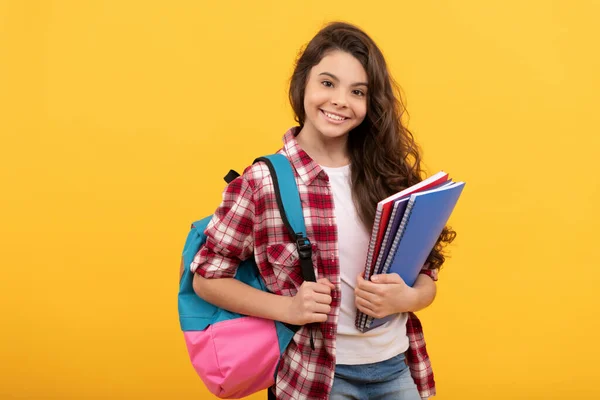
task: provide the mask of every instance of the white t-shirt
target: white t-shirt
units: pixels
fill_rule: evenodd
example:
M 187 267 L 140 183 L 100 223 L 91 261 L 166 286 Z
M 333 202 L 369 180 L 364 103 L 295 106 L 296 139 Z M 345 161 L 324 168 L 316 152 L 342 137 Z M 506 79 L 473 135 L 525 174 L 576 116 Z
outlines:
M 386 360 L 406 351 L 409 345 L 406 329 L 407 316 L 404 312 L 385 324 L 366 333 L 361 333 L 355 326 L 356 311 L 354 290 L 356 285 L 358 275 L 364 271 L 370 234 L 361 223 L 352 198 L 350 180 L 350 165 L 338 168 L 321 167 L 328 176 L 333 194 L 337 227 L 341 283 L 341 305 L 337 331 L 336 348 L 336 364 L 355 365 L 373 363 Z

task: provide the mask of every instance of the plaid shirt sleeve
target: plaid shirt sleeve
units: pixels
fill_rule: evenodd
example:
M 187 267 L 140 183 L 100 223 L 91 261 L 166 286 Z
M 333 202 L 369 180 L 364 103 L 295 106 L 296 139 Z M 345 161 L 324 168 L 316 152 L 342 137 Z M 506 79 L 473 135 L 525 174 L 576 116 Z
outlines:
M 206 242 L 198 252 L 190 266 L 191 270 L 205 278 L 230 278 L 234 276 L 240 263 L 253 255 L 253 224 L 254 214 L 253 191 L 250 184 L 244 175 L 237 178 L 224 189 L 222 202 L 215 212 L 205 231 L 207 238 Z
M 426 263 L 422 268 L 420 272 L 420 274 L 424 274 L 430 277 L 432 280 L 437 281 L 438 279 L 438 275 L 439 269 L 437 268 L 429 268 L 429 263 Z
M 417 316 L 413 313 L 409 313 L 407 321 L 407 333 L 409 340 L 409 348 L 406 355 L 411 374 L 420 394 L 421 398 L 426 399 L 435 395 L 436 390 L 432 366 L 427 352 L 422 325 Z M 426 263 L 420 273 L 428 276 L 436 282 L 438 279 L 438 269 L 430 269 Z

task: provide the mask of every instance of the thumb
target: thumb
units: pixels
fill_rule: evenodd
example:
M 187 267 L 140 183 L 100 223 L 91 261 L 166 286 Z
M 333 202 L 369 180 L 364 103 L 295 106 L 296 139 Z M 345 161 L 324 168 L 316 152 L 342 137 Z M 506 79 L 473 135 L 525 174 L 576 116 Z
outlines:
M 391 273 L 393 274 L 385 274 L 375 275 L 371 277 L 371 281 L 377 283 L 402 283 L 403 281 L 401 277 L 396 273 Z
M 328 278 L 323 277 L 325 278 L 319 278 L 317 281 L 317 283 L 324 284 L 328 286 L 332 289 L 335 289 L 335 285 L 332 284 L 328 279 Z

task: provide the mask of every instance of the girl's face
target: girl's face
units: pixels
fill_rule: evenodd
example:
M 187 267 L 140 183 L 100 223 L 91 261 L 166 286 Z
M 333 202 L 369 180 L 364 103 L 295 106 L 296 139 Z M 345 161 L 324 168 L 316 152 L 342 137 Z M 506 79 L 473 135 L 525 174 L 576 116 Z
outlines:
M 367 74 L 359 61 L 349 53 L 337 50 L 329 53 L 316 65 L 311 70 L 306 85 L 304 100 L 305 118 L 305 127 L 313 133 L 320 134 L 324 140 L 343 138 L 353 129 L 362 123 L 366 115 L 367 109 Z

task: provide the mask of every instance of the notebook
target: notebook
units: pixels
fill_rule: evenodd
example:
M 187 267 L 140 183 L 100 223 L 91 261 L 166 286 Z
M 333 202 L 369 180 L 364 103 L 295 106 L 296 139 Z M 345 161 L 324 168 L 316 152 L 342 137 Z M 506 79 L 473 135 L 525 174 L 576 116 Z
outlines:
M 465 186 L 465 182 L 455 182 L 435 189 L 411 194 L 401 221 L 380 274 L 397 273 L 410 287 L 414 284 L 423 266 L 447 222 Z M 367 317 L 365 324 L 359 328 L 365 332 L 381 325 L 395 317 L 393 315 L 379 319 Z
M 373 252 L 371 259 L 370 267 L 369 271 L 365 273 L 365 279 L 369 279 L 369 278 L 379 254 L 381 246 L 393 207 L 394 201 L 413 193 L 430 189 L 448 180 L 448 173 L 441 171 L 436 174 L 426 179 L 383 200 L 378 203 L 377 211 L 381 210 L 381 214 L 378 222 L 376 214 L 376 223 L 374 225 L 371 239 L 373 242 L 373 232 L 375 232 L 375 236 Z
M 448 180 L 448 173 L 441 171 L 430 177 L 379 202 L 378 202 L 367 255 L 364 278 L 365 280 L 369 280 L 378 258 L 382 242 L 383 242 L 390 216 L 393 210 L 394 201 L 420 190 L 426 190 L 435 186 Z M 354 323 L 358 326 L 363 313 L 358 312 Z
M 378 259 L 372 272 L 372 275 L 376 274 L 380 274 L 383 268 L 393 244 L 394 239 L 402 220 L 411 195 L 407 195 L 394 202 L 394 209 L 392 212 L 384 238 Z M 451 180 L 434 186 L 429 189 L 429 191 L 453 184 Z

